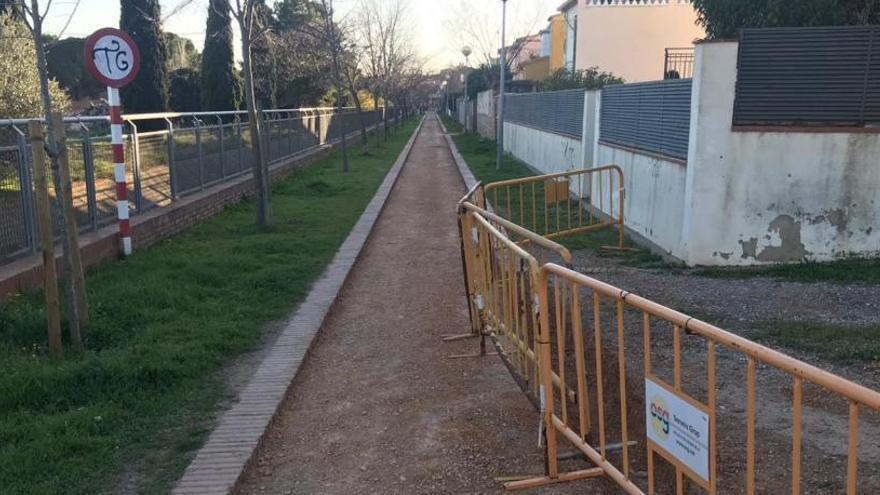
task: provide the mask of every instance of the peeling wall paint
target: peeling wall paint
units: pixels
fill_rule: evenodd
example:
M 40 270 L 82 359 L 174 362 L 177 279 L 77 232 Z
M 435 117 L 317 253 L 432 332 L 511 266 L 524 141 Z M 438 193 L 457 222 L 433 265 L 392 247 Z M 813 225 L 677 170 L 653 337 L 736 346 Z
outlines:
M 683 236 L 687 263 L 693 265 L 735 265 L 786 262 L 808 260 L 825 261 L 850 255 L 880 255 L 880 231 L 876 227 L 880 221 L 880 133 L 737 132 L 731 128 L 736 76 L 737 42 L 702 43 L 697 47 L 685 213 Z M 721 256 L 732 251 L 736 256 Z

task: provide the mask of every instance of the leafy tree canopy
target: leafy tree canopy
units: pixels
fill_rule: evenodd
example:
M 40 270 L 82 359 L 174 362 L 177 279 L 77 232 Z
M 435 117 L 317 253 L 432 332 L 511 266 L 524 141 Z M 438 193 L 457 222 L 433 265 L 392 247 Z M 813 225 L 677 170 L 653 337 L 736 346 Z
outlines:
M 167 68 L 166 61 L 167 53 L 161 26 L 161 10 L 159 0 L 120 0 L 120 28 L 128 33 L 138 47 L 141 57 L 140 71 L 133 81 L 122 89 L 122 99 L 126 112 L 133 113 L 156 112 L 165 111 L 167 104 Z
M 201 64 L 201 97 L 203 110 L 225 110 L 236 109 L 241 101 L 242 87 L 241 77 L 236 69 L 234 61 L 233 41 L 230 6 L 228 0 L 210 0 L 206 28 L 206 35 Z
M 752 27 L 799 27 L 872 24 L 880 22 L 880 0 L 692 0 L 698 16 L 698 23 L 706 29 L 709 38 L 716 39 L 737 38 L 741 29 Z
M 622 84 L 624 80 L 610 73 L 599 71 L 597 67 L 592 67 L 584 70 L 570 70 L 565 68 L 561 68 L 552 73 L 549 77 L 538 84 L 538 91 L 553 91 L 569 89 L 579 89 L 592 90 L 601 89 L 607 86 L 617 84 Z
M 0 11 L 0 61 L 0 118 L 23 118 L 43 115 L 43 110 L 34 44 L 27 26 L 18 18 L 7 12 Z M 50 91 L 54 107 L 61 112 L 69 111 L 69 97 L 56 80 L 50 80 Z
M 180 68 L 196 69 L 201 65 L 201 55 L 197 50 L 191 40 L 169 32 L 164 32 L 163 35 L 167 57 L 166 59 L 167 69 L 170 72 Z
M 201 80 L 200 75 L 196 70 L 187 68 L 181 68 L 172 72 L 169 83 L 169 106 L 172 111 L 185 112 L 199 111 L 201 108 Z
M 47 64 L 50 77 L 55 78 L 58 82 L 71 96 L 75 100 L 86 98 L 100 98 L 104 93 L 104 87 L 87 72 L 83 58 L 84 38 L 77 38 L 71 37 L 49 43 L 47 47 Z

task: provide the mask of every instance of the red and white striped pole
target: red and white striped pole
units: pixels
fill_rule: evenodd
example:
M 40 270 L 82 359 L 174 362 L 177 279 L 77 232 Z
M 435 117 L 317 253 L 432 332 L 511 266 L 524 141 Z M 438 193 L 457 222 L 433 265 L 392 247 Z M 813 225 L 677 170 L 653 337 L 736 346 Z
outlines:
M 114 165 L 114 172 L 116 184 L 117 213 L 119 229 L 120 244 L 123 255 L 128 257 L 132 252 L 129 213 L 129 205 L 127 197 L 126 171 L 123 135 L 123 123 L 121 115 L 121 105 L 119 93 L 119 89 L 114 87 L 107 87 L 110 116 L 111 140 Z
M 129 205 L 127 195 L 125 158 L 123 136 L 123 126 L 119 88 L 133 81 L 139 71 L 140 57 L 137 47 L 129 35 L 121 30 L 113 28 L 103 28 L 96 31 L 85 40 L 83 53 L 86 68 L 96 80 L 107 86 L 107 91 L 110 115 L 111 139 L 116 187 L 117 213 L 121 251 L 124 257 L 130 255 L 132 251 L 131 232 L 129 218 Z

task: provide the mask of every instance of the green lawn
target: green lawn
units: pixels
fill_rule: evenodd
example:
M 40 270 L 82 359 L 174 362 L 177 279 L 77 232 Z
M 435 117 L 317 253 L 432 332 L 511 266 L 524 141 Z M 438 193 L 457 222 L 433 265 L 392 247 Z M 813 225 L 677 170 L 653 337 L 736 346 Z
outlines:
M 205 440 L 217 403 L 226 396 L 221 369 L 235 356 L 255 347 L 266 324 L 288 314 L 332 258 L 416 127 L 413 119 L 370 156 L 352 155 L 351 172 L 344 174 L 338 152 L 272 186 L 275 226 L 260 229 L 254 225 L 254 203 L 248 199 L 183 233 L 135 254 L 125 261 L 104 263 L 86 275 L 93 320 L 87 334 L 87 352 L 79 356 L 69 353 L 63 362 L 55 362 L 46 355 L 44 312 L 41 293 L 22 294 L 0 308 L 0 492 L 6 494 L 119 493 L 119 482 L 127 482 L 124 491 L 165 493 L 186 467 L 187 456 Z
M 828 359 L 848 364 L 859 361 L 874 362 L 880 360 L 880 325 L 863 326 L 841 325 L 807 322 L 777 322 L 769 324 L 759 330 L 758 339 L 767 342 L 796 350 L 803 351 Z
M 444 125 L 451 134 L 456 146 L 476 178 L 485 184 L 493 182 L 536 175 L 526 164 L 509 154 L 505 154 L 500 171 L 496 167 L 496 141 L 487 139 L 472 133 L 462 134 L 462 126 L 452 119 L 442 116 Z M 602 257 L 613 259 L 628 266 L 651 268 L 668 266 L 662 258 L 644 249 L 634 247 L 630 250 L 622 251 L 603 249 L 602 246 L 617 246 L 617 229 L 605 228 L 555 240 L 572 250 L 589 250 Z M 545 226 L 544 205 L 542 200 L 539 205 L 535 206 L 536 229 L 527 221 L 523 222 L 523 226 L 543 235 Z M 560 203 L 562 225 L 566 224 L 569 214 L 573 219 L 577 214 L 577 202 L 571 201 L 570 209 L 564 202 Z M 503 215 L 506 208 L 506 197 L 497 202 L 493 196 L 489 195 L 488 199 Z M 519 211 L 519 200 L 515 192 L 511 199 L 512 211 Z M 548 218 L 551 224 L 555 218 L 555 207 L 551 204 Z M 538 196 L 543 198 L 543 185 L 536 185 Z M 523 215 L 527 218 L 533 215 L 527 204 Z M 626 245 L 635 246 L 628 239 Z M 511 218 L 519 224 L 518 218 Z
M 759 276 L 770 277 L 788 281 L 805 282 L 865 283 L 874 284 L 880 284 L 880 258 L 848 258 L 830 262 L 808 262 L 752 267 L 722 268 L 702 268 L 694 271 L 698 275 L 714 278 L 729 279 L 745 279 Z

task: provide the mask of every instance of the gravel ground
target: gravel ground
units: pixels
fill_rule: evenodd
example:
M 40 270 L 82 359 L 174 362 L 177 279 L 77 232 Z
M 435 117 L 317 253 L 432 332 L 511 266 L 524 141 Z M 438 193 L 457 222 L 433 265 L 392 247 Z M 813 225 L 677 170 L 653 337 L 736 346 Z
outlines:
M 442 335 L 464 333 L 468 328 L 454 207 L 464 189 L 435 119 L 428 118 L 387 205 L 335 307 L 321 331 L 280 412 L 239 489 L 241 494 L 494 493 L 501 491 L 495 477 L 543 473 L 543 456 L 535 444 L 539 417 L 497 357 L 474 359 L 447 359 L 446 355 L 476 352 L 476 341 L 441 342 Z M 585 488 L 580 483 L 553 489 L 547 493 L 574 493 Z
M 456 493 L 500 493 L 497 477 L 542 473 L 544 456 L 536 444 L 538 416 L 496 356 L 479 359 L 445 359 L 446 355 L 475 352 L 476 341 L 441 342 L 442 335 L 462 333 L 468 326 L 453 205 L 464 190 L 435 119 L 429 117 L 370 240 L 313 347 L 255 461 L 238 489 L 241 494 Z M 808 321 L 847 324 L 880 323 L 880 291 L 876 286 L 790 283 L 771 279 L 725 280 L 698 277 L 685 270 L 649 270 L 626 267 L 587 252 L 576 252 L 575 269 L 747 337 L 758 327 L 773 321 Z M 846 402 L 806 385 L 804 422 L 803 493 L 841 493 L 846 461 Z M 791 453 L 791 378 L 761 366 L 758 371 L 758 493 L 790 493 Z M 718 352 L 718 493 L 742 493 L 744 470 L 744 358 L 720 348 Z M 640 441 L 630 451 L 633 481 L 646 489 L 641 334 L 639 318 L 626 318 L 629 438 Z M 858 493 L 880 493 L 880 414 L 862 414 Z M 612 324 L 605 339 L 606 424 L 610 443 L 617 441 L 621 414 L 616 386 L 616 334 Z M 684 389 L 696 397 L 705 396 L 705 344 L 688 337 L 684 343 Z M 880 388 L 880 368 L 875 363 L 854 365 L 822 362 L 813 356 L 794 355 L 875 389 Z M 605 479 L 565 484 L 533 492 L 614 494 L 620 491 Z M 660 331 L 654 336 L 653 355 L 656 373 L 666 377 L 671 360 L 670 339 Z M 669 467 L 658 461 L 658 493 L 671 493 Z M 561 464 L 563 470 L 589 467 L 580 460 Z M 585 329 L 591 327 L 589 310 L 584 312 Z M 588 388 L 594 392 L 597 383 L 588 375 Z M 608 457 L 619 466 L 619 453 Z M 688 485 L 687 493 L 703 493 Z M 588 354 L 591 336 L 585 335 Z

